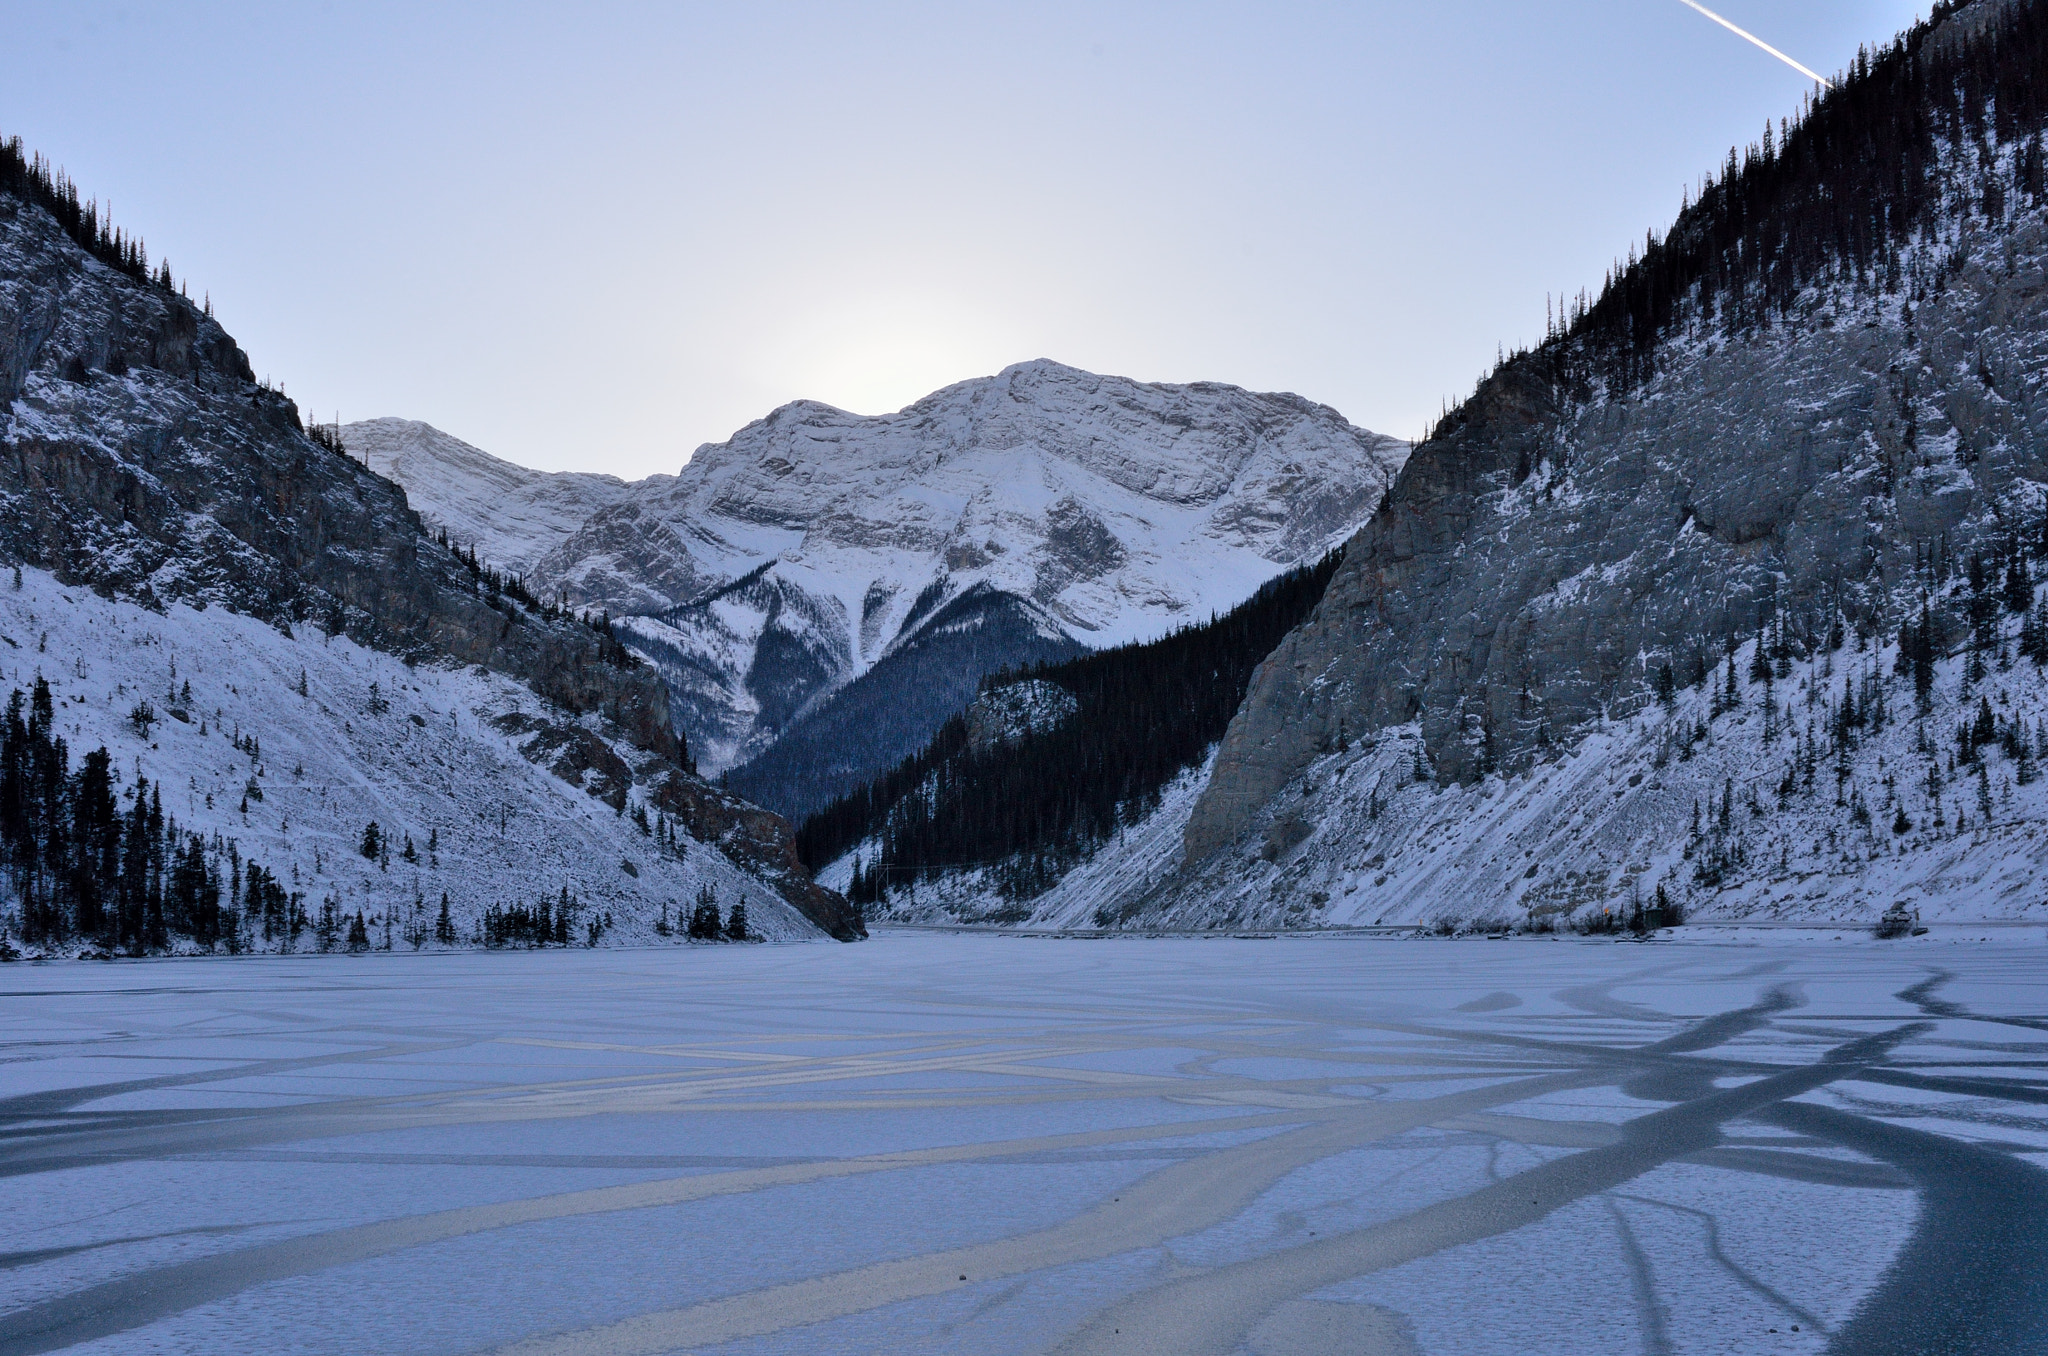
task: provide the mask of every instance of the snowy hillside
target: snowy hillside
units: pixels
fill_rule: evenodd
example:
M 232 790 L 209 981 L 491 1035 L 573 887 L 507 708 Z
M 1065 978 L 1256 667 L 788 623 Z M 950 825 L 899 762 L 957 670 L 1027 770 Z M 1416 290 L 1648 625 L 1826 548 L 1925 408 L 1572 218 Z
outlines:
M 68 587 L 31 566 L 17 589 L 0 575 L 0 694 L 47 678 L 55 701 L 55 728 L 76 761 L 102 745 L 111 752 L 120 791 L 147 777 L 178 826 L 269 870 L 316 917 L 327 900 L 348 918 L 363 912 L 380 946 L 386 917 L 400 936 L 424 914 L 430 929 L 445 893 L 462 946 L 470 944 L 483 910 L 575 898 L 579 943 L 591 919 L 610 917 L 604 942 L 653 942 L 664 905 L 673 920 L 708 887 L 724 909 L 743 899 L 753 928 L 771 938 L 818 938 L 819 930 L 715 847 L 690 840 L 650 809 L 649 832 L 596 795 L 610 788 L 596 769 L 575 785 L 530 758 L 547 756 L 545 729 L 565 719 L 520 683 L 473 668 L 407 663 L 307 624 L 285 631 L 225 609 L 172 605 L 161 614 Z M 372 820 L 391 844 L 382 861 L 359 852 Z M 629 746 L 607 744 L 628 768 L 648 760 Z M 157 715 L 145 733 L 130 714 L 145 702 Z M 637 787 L 628 808 L 649 809 Z
M 1468 783 L 1575 745 L 1608 714 L 1641 700 L 1661 666 L 1689 680 L 1769 616 L 1794 628 L 1803 654 L 1835 626 L 1866 636 L 1895 636 L 1931 591 L 1946 649 L 1971 629 L 1968 598 L 1946 592 L 1971 556 L 2002 561 L 2023 545 L 2039 575 L 2043 485 L 2048 485 L 2048 184 L 2039 78 L 2048 67 L 2048 10 L 2003 6 L 1995 43 L 1938 14 L 1761 145 L 1749 147 L 1687 204 L 1676 223 L 1536 348 L 1510 354 L 1413 454 L 1381 512 L 1354 539 L 1314 618 L 1281 645 L 1253 685 L 1189 827 L 1195 857 L 1236 843 L 1268 802 L 1344 739 L 1418 720 L 1438 783 Z
M 371 470 L 404 486 L 408 500 L 431 529 L 450 528 L 457 541 L 504 571 L 523 575 L 544 554 L 580 528 L 595 512 L 626 500 L 632 488 L 615 477 L 597 474 L 540 472 L 505 462 L 427 424 L 395 418 L 378 418 L 344 425 L 340 435 L 349 454 L 364 460 Z
M 2024 659 L 1966 684 L 1967 655 L 1938 663 L 1927 716 L 1918 715 L 1911 681 L 1894 673 L 1897 645 L 1858 652 L 1853 645 L 1797 663 L 1770 687 L 1740 679 L 1741 705 L 1725 711 L 1725 676 L 1597 729 L 1570 753 L 1517 775 L 1444 788 L 1415 778 L 1420 742 L 1414 725 L 1389 729 L 1316 763 L 1267 809 L 1251 842 L 1145 901 L 1130 893 L 1110 904 L 1173 926 L 1425 923 L 1563 924 L 1608 910 L 1618 916 L 1662 885 L 1690 919 L 1869 924 L 1895 902 L 1919 910 L 1925 921 L 2048 920 L 2048 790 L 2035 765 L 2048 748 L 2048 682 Z M 1997 734 L 1963 759 L 1956 728 L 1989 710 Z M 1744 672 L 1756 653 L 1753 640 L 1735 660 Z
M 2023 657 L 1967 683 L 1968 654 L 1936 663 L 1927 716 L 1919 714 L 1911 681 L 1896 672 L 1898 645 L 1858 650 L 1851 644 L 1796 663 L 1783 679 L 1738 679 L 1739 704 L 1728 707 L 1725 666 L 1707 684 L 1603 725 L 1576 747 L 1520 773 L 1438 788 L 1415 724 L 1388 728 L 1315 762 L 1273 800 L 1243 844 L 1185 872 L 1183 831 L 1214 762 L 1170 788 L 1159 807 L 1040 898 L 1007 900 L 977 871 L 892 891 L 888 918 L 1070 928 L 1133 926 L 1189 930 L 1392 925 L 1565 929 L 1608 912 L 1618 919 L 1662 888 L 1689 920 L 1868 925 L 1899 902 L 1931 922 L 2048 921 L 2048 785 L 2037 769 L 2048 752 L 2048 680 Z M 1960 757 L 1957 727 L 1989 710 L 1996 733 L 1969 758 Z M 820 875 L 844 889 L 853 854 Z M 1756 641 L 1736 655 L 1738 673 L 1750 673 Z
M 860 936 L 858 918 L 801 870 L 786 823 L 695 776 L 671 720 L 666 688 L 601 622 L 559 607 L 435 539 L 395 485 L 343 452 L 331 429 L 307 426 L 281 391 L 257 382 L 234 339 L 160 270 L 153 274 L 62 177 L 11 139 L 0 146 L 0 558 L 12 596 L 4 607 L 21 687 L 40 669 L 50 685 L 4 733 L 0 900 L 31 943 L 152 949 L 243 940 L 216 927 L 213 883 L 233 902 L 238 848 L 304 908 L 385 907 L 401 873 L 380 851 L 375 875 L 330 847 L 365 844 L 371 821 L 392 829 L 410 903 L 439 881 L 450 895 L 449 934 L 480 909 L 532 909 L 547 891 L 557 940 L 565 890 L 585 928 L 608 909 L 623 935 L 641 933 L 674 889 L 708 885 L 779 901 L 756 909 L 771 930 L 789 934 L 783 904 L 838 938 Z M 628 872 L 623 814 L 643 801 L 662 837 L 717 847 L 702 865 Z M 305 691 L 273 709 L 252 706 L 236 669 L 306 675 Z M 265 742 L 237 787 L 227 784 L 238 732 Z M 489 846 L 468 819 L 497 812 L 504 842 Z M 181 678 L 153 672 L 152 646 L 177 656 Z M 167 795 L 135 814 L 140 776 Z M 105 742 L 117 767 L 91 757 Z

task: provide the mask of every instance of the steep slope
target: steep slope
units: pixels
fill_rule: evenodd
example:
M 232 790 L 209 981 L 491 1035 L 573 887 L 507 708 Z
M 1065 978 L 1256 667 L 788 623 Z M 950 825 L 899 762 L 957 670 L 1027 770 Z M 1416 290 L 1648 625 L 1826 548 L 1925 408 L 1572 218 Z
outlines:
M 1045 895 L 1074 895 L 1065 878 L 1073 872 L 1092 882 L 1104 874 L 1095 858 L 1122 858 L 1138 850 L 1126 831 L 1163 804 L 1186 806 L 1258 663 L 1313 608 L 1340 561 L 1335 553 L 1278 577 L 1224 616 L 1150 642 L 1115 647 L 1073 660 L 997 677 L 918 754 L 807 818 L 797 836 L 804 860 L 841 879 L 850 898 L 898 917 L 1017 921 L 1064 909 Z M 1116 879 L 1152 881 L 1157 832 L 1146 835 L 1139 874 L 1111 867 Z
M 2014 639 L 2016 617 L 1998 627 L 1960 571 L 1971 558 L 2026 572 L 2048 481 L 2048 227 L 2042 145 L 2048 4 L 1950 5 L 1888 49 L 1868 56 L 1783 137 L 1736 157 L 1679 220 L 1540 348 L 1513 356 L 1415 452 L 1311 619 L 1262 666 L 1185 832 L 1186 861 L 1211 864 L 1129 916 L 1194 916 L 1224 866 L 1283 873 L 1309 840 L 1360 844 L 1356 813 L 1321 801 L 1338 748 L 1371 732 L 1412 730 L 1431 782 L 1496 799 L 1542 782 L 1567 793 L 1533 808 L 1516 833 L 1544 841 L 1594 813 L 1570 775 L 1617 719 L 1658 724 L 1629 738 L 1670 747 L 1687 715 L 1646 716 L 1660 686 L 1695 687 L 1762 625 L 1801 679 L 1843 643 L 1882 644 L 1928 607 L 1930 643 L 1946 653 L 1969 638 L 1981 667 Z M 1699 904 L 1740 908 L 1744 883 L 1796 875 L 1836 852 L 1816 829 L 1690 883 Z M 1615 798 L 1652 843 L 1688 818 L 1698 784 L 1634 768 Z M 1467 914 L 1503 908 L 1523 894 L 1465 867 L 1436 871 L 1429 889 Z M 1606 838 L 1579 853 L 1590 901 L 1638 879 L 1637 851 Z M 1929 748 L 1963 716 L 1956 687 L 1928 692 Z M 1895 750 L 1882 768 L 1849 761 L 1867 806 L 1881 803 L 1872 775 L 1902 783 Z M 2025 665 L 1999 682 L 2022 717 L 2040 679 Z M 1356 881 L 1382 875 L 1367 853 L 1329 847 Z M 1837 760 L 1853 740 L 1821 725 L 1819 760 Z M 1894 714 L 1916 702 L 1880 667 Z M 1304 900 L 1260 902 L 1266 917 Z
M 633 489 L 618 478 L 600 474 L 539 472 L 505 462 L 424 423 L 391 417 L 349 423 L 340 430 L 344 449 L 380 475 L 404 487 L 408 501 L 430 530 L 450 529 L 457 540 L 503 571 L 525 575 L 539 558 L 572 535 L 597 512 L 629 500 Z
M 24 161 L 17 141 L 0 148 L 0 558 L 49 571 L 58 582 L 173 616 L 175 605 L 231 610 L 290 635 L 313 631 L 419 664 L 471 666 L 529 687 L 546 714 L 527 718 L 526 753 L 581 784 L 588 768 L 619 769 L 589 787 L 617 808 L 641 799 L 723 852 L 828 931 L 854 936 L 859 922 L 797 866 L 786 825 L 691 776 L 658 675 L 625 651 L 610 633 L 536 603 L 434 543 L 398 488 L 306 431 L 290 401 L 252 381 L 246 358 L 216 322 L 172 288 L 167 269 L 153 276 L 133 242 L 114 242 L 65 184 Z M 159 766 L 146 773 L 156 782 L 198 774 Z M 499 882 L 508 898 L 527 885 L 508 876 Z
M 145 783 L 160 799 L 174 834 L 198 834 L 211 845 L 225 905 L 237 895 L 230 861 L 268 872 L 304 914 L 298 925 L 245 908 L 232 944 L 239 950 L 313 949 L 342 943 L 320 919 L 365 917 L 373 947 L 384 945 L 387 921 L 396 947 L 434 946 L 441 898 L 448 898 L 457 947 L 480 941 L 487 911 L 571 903 L 565 940 L 585 944 L 596 921 L 602 943 L 654 943 L 660 917 L 680 918 L 707 889 L 725 910 L 743 902 L 753 932 L 775 939 L 818 937 L 817 927 L 753 872 L 669 822 L 646 781 L 657 760 L 603 734 L 596 718 L 570 722 L 517 680 L 473 667 L 408 661 L 304 625 L 287 632 L 246 614 L 173 602 L 156 611 L 70 586 L 27 566 L 19 588 L 0 580 L 0 696 L 48 682 L 54 707 L 52 727 L 77 758 L 105 747 L 123 802 Z M 109 941 L 97 929 L 30 936 L 37 949 L 61 954 Z M 361 852 L 370 823 L 389 844 L 374 858 Z M 131 719 L 138 707 L 154 711 L 154 722 Z

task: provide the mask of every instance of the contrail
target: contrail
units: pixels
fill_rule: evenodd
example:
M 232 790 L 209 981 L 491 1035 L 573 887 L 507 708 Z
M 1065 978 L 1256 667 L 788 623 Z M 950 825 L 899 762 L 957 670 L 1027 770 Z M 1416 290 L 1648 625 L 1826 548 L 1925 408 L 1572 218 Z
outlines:
M 1828 80 L 1771 45 L 1694 0 L 1680 0 L 1686 5 L 1736 34 L 1830 90 L 1834 87 Z

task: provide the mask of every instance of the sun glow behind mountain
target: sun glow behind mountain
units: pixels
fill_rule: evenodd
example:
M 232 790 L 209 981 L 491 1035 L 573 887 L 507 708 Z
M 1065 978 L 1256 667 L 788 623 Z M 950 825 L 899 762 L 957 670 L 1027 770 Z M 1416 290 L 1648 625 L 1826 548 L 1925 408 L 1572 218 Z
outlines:
M 1682 187 L 1797 104 L 1796 77 L 1676 3 L 1625 10 L 1592 0 L 1178 10 L 1051 3 L 1028 11 L 916 4 L 859 9 L 785 0 L 753 6 L 553 11 L 475 5 L 176 13 L 84 0 L 10 17 L 15 43 L 38 55 L 0 84 L 0 127 L 51 155 L 214 302 L 257 366 L 313 412 L 423 419 L 532 466 L 648 474 L 797 396 L 877 411 L 1034 355 L 1160 381 L 1216 380 L 1313 397 L 1367 426 L 1411 435 L 1491 364 L 1497 348 L 1541 337 L 1545 295 L 1596 285 L 1611 261 L 1675 211 Z M 1716 0 L 1715 11 L 1827 73 L 1912 18 L 1917 0 Z

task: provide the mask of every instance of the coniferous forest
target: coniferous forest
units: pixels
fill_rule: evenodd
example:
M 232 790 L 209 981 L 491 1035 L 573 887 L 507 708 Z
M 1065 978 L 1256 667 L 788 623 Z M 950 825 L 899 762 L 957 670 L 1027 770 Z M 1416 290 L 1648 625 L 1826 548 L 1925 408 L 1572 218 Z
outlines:
M 175 290 L 169 262 L 164 259 L 152 275 L 143 241 L 116 228 L 94 200 L 82 200 L 74 182 L 40 155 L 27 153 L 20 136 L 0 139 L 0 191 L 14 194 L 48 211 L 73 241 L 103 263 L 136 280 L 155 284 L 168 291 Z
M 1258 663 L 1311 612 L 1341 559 L 1337 551 L 1277 578 L 1225 615 L 1147 643 L 1126 645 L 1061 663 L 990 676 L 983 691 L 1036 679 L 1072 693 L 1076 709 L 1058 723 L 975 749 L 964 714 L 949 720 L 923 752 L 810 817 L 797 832 L 798 852 L 814 871 L 869 839 L 880 839 L 880 852 L 860 866 L 848 896 L 860 905 L 874 904 L 891 888 L 959 868 L 987 867 L 1007 897 L 1026 900 L 1052 886 L 1070 865 L 1157 807 L 1162 790 L 1180 773 L 1199 764 L 1228 727 Z
M 28 700 L 16 688 L 0 718 L 0 863 L 19 902 L 22 940 L 54 945 L 79 940 L 136 954 L 166 949 L 174 935 L 206 948 L 244 949 L 243 912 L 265 938 L 295 934 L 304 924 L 303 895 L 286 892 L 263 866 L 242 860 L 233 845 L 184 831 L 163 810 L 159 790 L 140 774 L 124 795 L 105 747 L 88 753 L 74 772 L 65 740 L 53 733 L 53 701 L 48 683 L 39 678 Z

